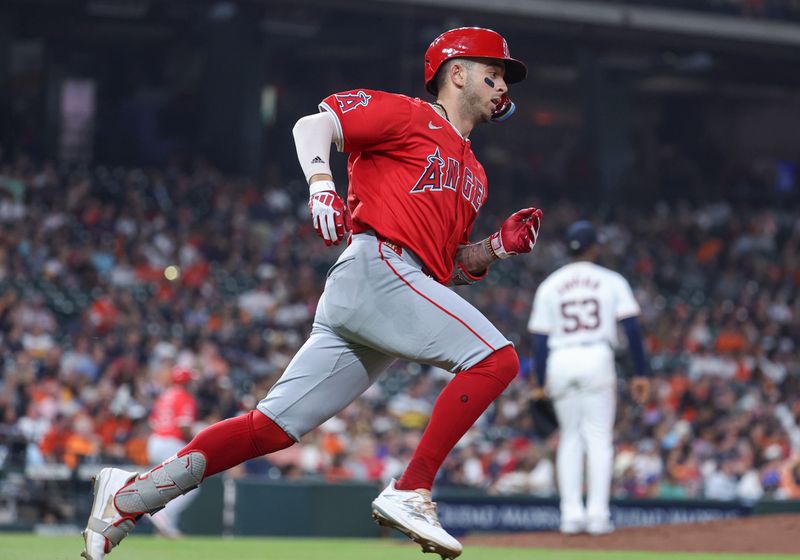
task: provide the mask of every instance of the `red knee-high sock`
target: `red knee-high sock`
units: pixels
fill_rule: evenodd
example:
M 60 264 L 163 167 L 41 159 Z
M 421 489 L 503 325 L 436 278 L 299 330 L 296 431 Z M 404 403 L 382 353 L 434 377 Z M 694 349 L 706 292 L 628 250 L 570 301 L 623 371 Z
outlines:
M 182 456 L 190 452 L 197 451 L 204 453 L 207 462 L 204 479 L 251 459 L 286 448 L 296 442 L 272 420 L 256 409 L 247 414 L 221 421 L 206 428 L 197 434 L 187 446 L 180 450 L 177 455 Z
M 519 361 L 513 346 L 507 346 L 495 352 L 473 367 L 457 374 L 440 394 L 434 406 L 431 417 L 418 446 L 408 466 L 395 487 L 402 490 L 431 489 L 436 473 L 447 455 L 459 440 L 488 407 L 494 399 L 498 397 L 519 372 Z

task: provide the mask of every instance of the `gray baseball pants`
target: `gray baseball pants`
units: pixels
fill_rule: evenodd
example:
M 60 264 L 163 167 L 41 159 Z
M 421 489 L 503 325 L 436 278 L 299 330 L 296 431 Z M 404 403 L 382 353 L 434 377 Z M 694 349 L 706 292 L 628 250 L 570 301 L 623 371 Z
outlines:
M 339 412 L 371 386 L 391 363 L 397 358 L 436 366 L 456 373 L 472 367 L 500 348 L 512 344 L 478 310 L 454 292 L 426 274 L 418 257 L 404 248 L 399 254 L 371 233 L 354 234 L 351 242 L 328 273 L 324 291 L 318 304 L 311 335 L 289 364 L 283 375 L 256 407 L 296 440 Z

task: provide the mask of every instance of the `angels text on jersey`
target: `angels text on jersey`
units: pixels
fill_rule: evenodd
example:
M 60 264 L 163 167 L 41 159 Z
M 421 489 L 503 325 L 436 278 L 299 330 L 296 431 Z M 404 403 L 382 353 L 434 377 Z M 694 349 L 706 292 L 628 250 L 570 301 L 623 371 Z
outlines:
M 435 152 L 427 156 L 428 163 L 410 193 L 415 194 L 427 192 L 439 192 L 446 188 L 457 193 L 459 184 L 460 162 L 454 158 L 447 156 L 447 163 L 440 154 L 440 149 L 437 145 Z M 468 166 L 464 166 L 460 192 L 464 199 L 470 202 L 475 210 L 479 210 L 484 201 L 485 189 L 483 184 Z

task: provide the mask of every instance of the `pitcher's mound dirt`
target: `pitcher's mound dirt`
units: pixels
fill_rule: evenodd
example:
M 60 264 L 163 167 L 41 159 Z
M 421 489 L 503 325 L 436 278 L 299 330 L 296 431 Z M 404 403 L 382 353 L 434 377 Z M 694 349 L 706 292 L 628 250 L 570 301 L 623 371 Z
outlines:
M 491 535 L 475 535 L 462 539 L 465 545 L 482 546 L 501 546 L 568 549 L 672 551 L 699 552 L 751 552 L 785 554 L 800 554 L 800 515 L 788 515 L 760 516 L 702 523 L 619 529 L 610 535 L 598 536 L 581 535 L 567 536 L 552 532 Z

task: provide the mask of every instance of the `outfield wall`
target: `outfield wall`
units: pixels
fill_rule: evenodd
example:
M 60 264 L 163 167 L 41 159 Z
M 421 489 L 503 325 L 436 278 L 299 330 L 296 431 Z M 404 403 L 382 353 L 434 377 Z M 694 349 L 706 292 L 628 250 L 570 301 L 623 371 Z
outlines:
M 251 478 L 233 479 L 216 475 L 205 481 L 197 491 L 197 497 L 181 518 L 181 529 L 189 534 L 259 536 L 376 537 L 384 533 L 370 518 L 370 503 L 383 487 L 379 484 L 350 482 L 334 484 L 304 481 L 273 481 Z M 556 498 L 537 498 L 529 496 L 491 496 L 476 489 L 438 489 L 435 496 L 443 526 L 454 534 L 556 530 L 558 526 L 558 502 Z M 612 500 L 612 517 L 617 527 L 628 527 L 697 522 L 774 513 L 800 513 L 800 501 L 764 501 L 756 503 L 724 502 L 701 500 L 647 500 Z M 15 516 L 0 516 L 0 532 L 33 530 L 44 532 L 75 531 L 82 527 L 90 509 L 91 483 L 86 476 L 46 482 L 50 492 L 62 487 L 57 493 L 68 514 L 64 519 L 37 524 L 36 511 L 20 507 Z M 136 533 L 152 532 L 151 524 L 142 522 Z
M 185 515 L 184 526 L 185 531 L 210 534 L 226 532 L 237 535 L 334 536 L 370 537 L 380 535 L 380 529 L 370 518 L 370 502 L 382 489 L 380 485 L 357 483 L 330 484 L 301 482 L 266 482 L 262 480 L 239 480 L 234 483 L 235 495 L 232 505 L 229 489 L 227 510 L 229 523 L 223 527 L 223 485 L 219 476 L 204 483 L 200 497 Z M 461 535 L 473 532 L 521 532 L 554 530 L 558 528 L 558 498 L 536 498 L 528 496 L 491 496 L 477 490 L 443 489 L 435 493 L 443 526 L 453 533 Z M 800 501 L 768 501 L 751 504 L 702 500 L 613 500 L 611 509 L 614 522 L 619 527 L 627 527 L 699 522 L 772 513 L 800 513 Z

